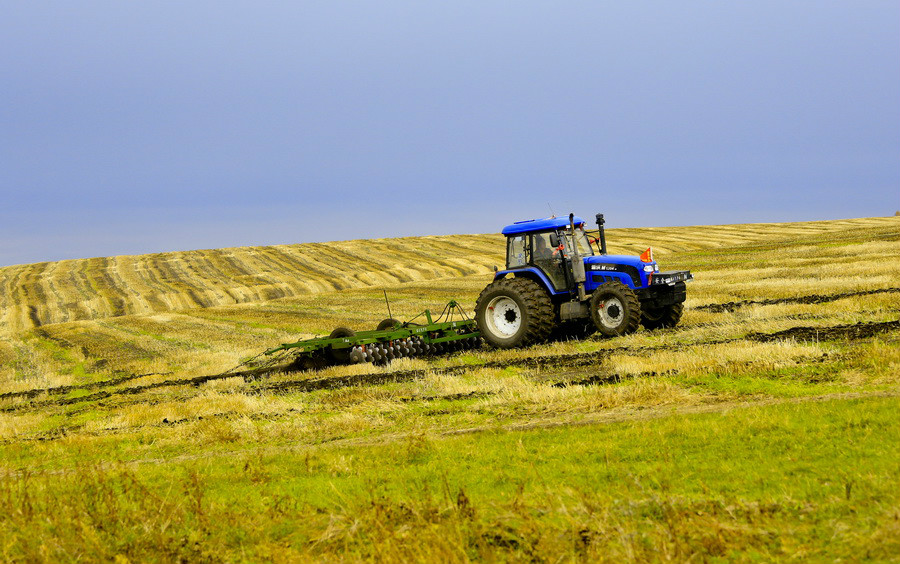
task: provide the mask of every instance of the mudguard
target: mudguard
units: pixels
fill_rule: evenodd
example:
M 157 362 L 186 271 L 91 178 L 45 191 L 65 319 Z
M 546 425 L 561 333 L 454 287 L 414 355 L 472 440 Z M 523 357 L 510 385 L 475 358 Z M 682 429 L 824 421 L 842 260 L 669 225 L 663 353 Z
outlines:
M 550 295 L 555 296 L 564 294 L 568 296 L 568 290 L 564 289 L 559 291 L 555 290 L 553 285 L 547 276 L 539 269 L 535 267 L 526 267 L 499 271 L 495 273 L 494 280 L 504 279 L 507 275 L 530 278 L 541 284 L 547 290 Z

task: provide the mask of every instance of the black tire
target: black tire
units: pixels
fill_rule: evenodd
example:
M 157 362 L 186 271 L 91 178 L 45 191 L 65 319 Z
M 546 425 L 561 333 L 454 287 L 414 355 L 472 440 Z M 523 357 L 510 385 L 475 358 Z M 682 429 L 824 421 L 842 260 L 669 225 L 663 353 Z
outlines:
M 377 331 L 388 330 L 392 329 L 396 326 L 401 325 L 401 322 L 395 319 L 391 318 L 386 318 L 380 322 L 377 326 L 375 330 Z
M 546 341 L 554 325 L 554 311 L 549 295 L 540 285 L 531 280 L 523 278 L 504 278 L 488 285 L 481 293 L 476 303 L 475 318 L 478 328 L 486 342 L 495 347 L 504 349 L 530 345 Z M 503 308 L 501 312 L 495 312 L 496 308 Z
M 613 337 L 633 333 L 638 329 L 641 319 L 641 310 L 639 301 L 635 293 L 619 281 L 611 281 L 601 285 L 594 291 L 590 301 L 591 317 L 599 333 L 607 337 Z
M 329 347 L 328 350 L 329 357 L 336 362 L 341 364 L 350 362 L 350 354 L 352 350 L 352 347 L 336 349 Z M 348 337 L 351 337 L 355 335 L 355 331 L 346 327 L 338 327 L 331 332 L 329 339 Z
M 682 302 L 670 305 L 652 309 L 648 308 L 642 309 L 641 319 L 641 323 L 646 329 L 651 330 L 662 328 L 668 328 L 676 326 L 682 317 L 684 306 Z

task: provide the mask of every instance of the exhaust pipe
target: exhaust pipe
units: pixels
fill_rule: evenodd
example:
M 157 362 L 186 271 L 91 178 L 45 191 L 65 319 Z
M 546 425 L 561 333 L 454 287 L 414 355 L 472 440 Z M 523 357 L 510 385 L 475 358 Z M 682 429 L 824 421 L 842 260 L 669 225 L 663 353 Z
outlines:
M 596 220 L 599 230 L 600 251 L 602 255 L 608 254 L 606 244 L 604 224 L 605 224 L 604 215 L 599 212 L 596 216 Z

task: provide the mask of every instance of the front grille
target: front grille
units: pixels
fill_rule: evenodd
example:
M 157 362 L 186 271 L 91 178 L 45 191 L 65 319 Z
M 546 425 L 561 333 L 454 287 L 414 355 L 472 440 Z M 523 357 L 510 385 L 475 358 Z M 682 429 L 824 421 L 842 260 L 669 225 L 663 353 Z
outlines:
M 692 274 L 688 271 L 672 271 L 668 272 L 661 272 L 652 274 L 651 285 L 672 285 L 681 282 L 685 282 L 693 280 Z

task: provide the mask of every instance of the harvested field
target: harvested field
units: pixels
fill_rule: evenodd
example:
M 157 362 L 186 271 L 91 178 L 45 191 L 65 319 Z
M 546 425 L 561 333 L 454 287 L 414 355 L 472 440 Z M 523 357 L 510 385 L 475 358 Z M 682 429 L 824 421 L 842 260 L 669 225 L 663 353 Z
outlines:
M 639 253 L 651 244 L 663 269 L 692 269 L 685 314 L 679 326 L 610 340 L 557 341 L 519 350 L 470 350 L 432 359 L 402 359 L 386 366 L 356 365 L 303 373 L 282 362 L 266 367 L 241 363 L 273 345 L 328 333 L 338 325 L 371 330 L 386 314 L 382 291 L 388 291 L 393 317 L 404 319 L 455 299 L 471 310 L 494 265 L 503 262 L 502 237 L 491 235 L 323 243 L 47 263 L 0 268 L 0 447 L 2 453 L 0 528 L 5 560 L 73 560 L 76 553 L 98 560 L 487 560 L 650 561 L 663 560 L 839 560 L 851 555 L 887 561 L 900 547 L 896 416 L 900 392 L 900 218 L 873 218 L 829 222 L 608 230 L 611 252 Z

